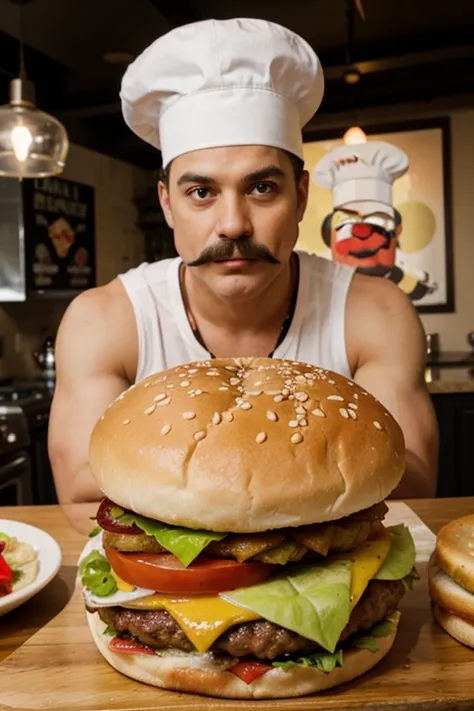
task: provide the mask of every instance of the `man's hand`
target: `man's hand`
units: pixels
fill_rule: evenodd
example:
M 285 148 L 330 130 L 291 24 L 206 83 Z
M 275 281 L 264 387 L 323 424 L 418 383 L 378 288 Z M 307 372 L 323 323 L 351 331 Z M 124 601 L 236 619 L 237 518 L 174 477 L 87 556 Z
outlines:
M 112 283 L 106 287 L 101 287 L 83 293 L 71 303 L 62 321 L 56 341 L 56 384 L 50 417 L 48 446 L 58 499 L 61 504 L 99 500 L 102 495 L 94 480 L 88 464 L 89 439 L 96 422 L 108 406 L 130 383 L 126 368 L 127 356 L 133 348 L 134 323 L 130 305 L 120 285 Z
M 356 275 L 349 294 L 347 309 L 346 341 L 350 358 L 355 366 L 354 379 L 381 402 L 391 413 L 401 426 L 405 438 L 406 450 L 406 469 L 402 480 L 391 496 L 399 498 L 433 497 L 437 492 L 438 429 L 433 406 L 424 380 L 426 344 L 424 331 L 420 319 L 408 298 L 397 286 L 386 280 Z

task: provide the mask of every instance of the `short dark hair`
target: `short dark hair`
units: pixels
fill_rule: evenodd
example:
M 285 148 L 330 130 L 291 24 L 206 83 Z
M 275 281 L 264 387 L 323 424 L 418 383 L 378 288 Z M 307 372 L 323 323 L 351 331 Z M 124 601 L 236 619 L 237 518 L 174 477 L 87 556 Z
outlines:
M 294 154 L 284 150 L 284 152 L 290 160 L 292 164 L 293 169 L 295 178 L 295 182 L 298 184 L 304 170 L 304 161 Z M 171 162 L 164 168 L 160 168 L 159 173 L 159 180 L 163 182 L 168 190 L 169 188 L 169 184 L 170 170 L 172 162 Z

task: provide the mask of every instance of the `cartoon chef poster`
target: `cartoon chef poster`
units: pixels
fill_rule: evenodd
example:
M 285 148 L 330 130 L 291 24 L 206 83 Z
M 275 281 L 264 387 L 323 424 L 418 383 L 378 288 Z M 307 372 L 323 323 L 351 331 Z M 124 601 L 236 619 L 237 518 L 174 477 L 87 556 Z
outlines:
M 432 281 L 428 272 L 419 270 L 413 272 L 397 263 L 397 253 L 400 236 L 403 230 L 402 214 L 393 205 L 393 183 L 406 173 L 409 167 L 409 158 L 403 150 L 387 142 L 374 140 L 359 144 L 341 145 L 330 151 L 317 163 L 312 172 L 312 179 L 317 185 L 332 190 L 332 209 L 322 222 L 321 229 L 322 239 L 331 252 L 331 259 L 356 267 L 358 271 L 365 274 L 387 278 L 399 285 L 414 302 L 427 295 L 436 291 L 438 285 Z

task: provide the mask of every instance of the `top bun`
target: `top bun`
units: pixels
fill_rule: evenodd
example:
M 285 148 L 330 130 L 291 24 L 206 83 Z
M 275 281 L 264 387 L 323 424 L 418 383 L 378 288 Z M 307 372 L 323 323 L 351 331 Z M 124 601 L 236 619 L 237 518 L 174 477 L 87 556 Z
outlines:
M 266 358 L 231 358 L 185 364 L 146 378 L 119 395 L 96 424 L 90 441 L 90 464 L 99 487 L 113 501 L 142 515 L 187 528 L 239 533 L 256 532 L 338 519 L 382 501 L 398 485 L 404 470 L 404 441 L 401 429 L 389 412 L 360 386 L 338 374 L 304 363 Z
M 470 514 L 451 521 L 442 528 L 437 535 L 436 554 L 437 563 L 452 579 L 468 591 L 474 594 L 474 514 Z

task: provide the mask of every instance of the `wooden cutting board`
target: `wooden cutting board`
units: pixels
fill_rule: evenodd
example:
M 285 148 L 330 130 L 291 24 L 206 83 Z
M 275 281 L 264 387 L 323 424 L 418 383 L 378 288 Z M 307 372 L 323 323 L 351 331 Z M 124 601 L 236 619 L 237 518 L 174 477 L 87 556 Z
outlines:
M 403 521 L 409 525 L 417 546 L 417 566 L 422 578 L 413 592 L 406 594 L 401 606 L 402 616 L 396 641 L 389 655 L 367 674 L 355 681 L 318 695 L 278 701 L 232 701 L 164 691 L 135 682 L 121 675 L 110 667 L 95 648 L 85 620 L 82 600 L 79 589 L 62 612 L 7 659 L 0 669 L 0 710 L 5 711 L 19 710 L 80 711 L 175 711 L 179 710 L 198 711 L 269 711 L 358 710 L 362 709 L 395 711 L 408 710 L 474 709 L 474 652 L 457 643 L 439 628 L 432 618 L 427 585 L 427 562 L 435 543 L 435 536 L 405 504 L 396 502 L 391 505 L 386 523 L 392 524 Z

